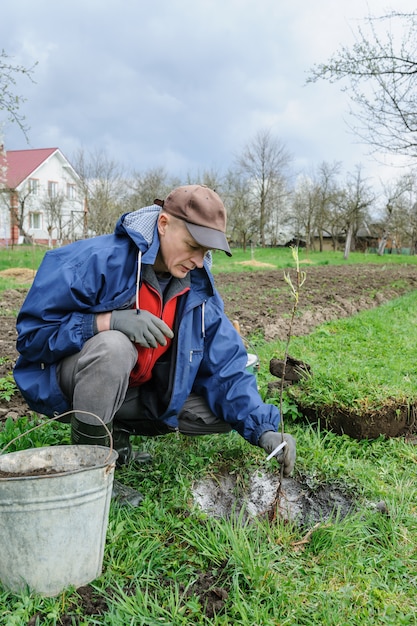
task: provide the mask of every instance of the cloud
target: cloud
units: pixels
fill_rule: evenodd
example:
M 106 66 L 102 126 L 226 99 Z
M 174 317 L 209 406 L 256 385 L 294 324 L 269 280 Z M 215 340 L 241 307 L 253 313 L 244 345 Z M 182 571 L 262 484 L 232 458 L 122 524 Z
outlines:
M 184 176 L 187 172 L 212 168 L 224 170 L 233 163 L 234 154 L 261 128 L 271 128 L 296 156 L 297 167 L 307 167 L 325 160 L 341 160 L 348 167 L 366 157 L 366 151 L 348 131 L 344 119 L 347 114 L 347 100 L 337 85 L 321 84 L 305 86 L 307 72 L 313 63 L 323 61 L 343 43 L 351 43 L 356 20 L 371 11 L 382 12 L 379 0 L 370 0 L 367 6 L 362 0 L 293 0 L 289 4 L 273 0 L 158 0 L 148 3 L 131 0 L 70 0 L 61 0 L 58 10 L 51 0 L 21 0 L 2 4 L 2 23 L 7 25 L 2 37 L 2 47 L 19 62 L 30 65 L 36 60 L 35 85 L 19 78 L 18 86 L 27 99 L 24 110 L 30 128 L 30 147 L 59 147 L 68 157 L 82 145 L 86 150 L 105 149 L 112 158 L 131 169 L 140 170 L 162 165 L 173 175 Z M 6 148 L 11 149 L 28 147 L 17 127 L 10 126 L 5 129 Z

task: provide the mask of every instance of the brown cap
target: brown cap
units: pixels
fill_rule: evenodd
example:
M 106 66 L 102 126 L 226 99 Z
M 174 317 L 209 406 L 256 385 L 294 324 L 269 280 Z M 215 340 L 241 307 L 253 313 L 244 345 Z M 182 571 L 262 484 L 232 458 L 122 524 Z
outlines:
M 225 208 L 218 194 L 206 186 L 198 185 L 186 185 L 175 189 L 162 201 L 157 199 L 153 201 L 160 206 L 168 213 L 184 221 L 190 233 L 197 243 L 207 248 L 225 251 L 227 255 L 231 257 L 231 252 L 225 235 L 227 218 Z

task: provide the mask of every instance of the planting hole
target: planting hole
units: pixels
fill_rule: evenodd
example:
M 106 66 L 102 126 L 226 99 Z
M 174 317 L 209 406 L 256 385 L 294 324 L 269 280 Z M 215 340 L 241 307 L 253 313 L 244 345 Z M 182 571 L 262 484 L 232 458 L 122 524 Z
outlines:
M 241 516 L 244 521 L 251 518 L 266 515 L 271 518 L 279 517 L 287 521 L 293 522 L 303 527 L 313 526 L 315 523 L 332 519 L 342 519 L 355 509 L 352 497 L 343 492 L 339 485 L 323 484 L 316 487 L 309 487 L 305 480 L 290 478 L 284 479 L 278 495 L 279 479 L 279 474 L 273 474 L 262 471 L 252 473 L 247 482 L 243 485 L 236 474 L 223 473 L 217 476 L 208 477 L 196 483 L 193 488 L 193 495 L 195 503 L 205 512 L 212 517 L 228 518 Z

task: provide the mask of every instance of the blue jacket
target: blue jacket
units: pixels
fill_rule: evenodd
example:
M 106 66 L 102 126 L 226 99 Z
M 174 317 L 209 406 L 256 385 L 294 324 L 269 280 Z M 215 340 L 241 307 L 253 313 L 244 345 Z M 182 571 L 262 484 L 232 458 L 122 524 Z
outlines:
M 159 248 L 159 240 L 155 224 L 160 208 L 154 205 L 125 215 L 119 219 L 114 233 L 80 241 L 46 253 L 17 319 L 17 349 L 20 354 L 14 370 L 14 378 L 26 402 L 35 411 L 49 416 L 61 414 L 71 409 L 70 402 L 63 394 L 57 382 L 56 368 L 61 359 L 81 350 L 85 342 L 94 335 L 93 322 L 95 314 L 126 307 L 135 298 L 138 251 L 142 251 L 142 263 L 153 264 Z M 215 288 L 208 255 L 205 260 L 204 267 L 190 272 L 191 285 L 184 304 L 178 314 L 178 346 L 173 387 L 169 406 L 161 418 L 168 425 L 177 427 L 177 415 L 191 391 L 204 397 L 213 413 L 225 420 L 250 443 L 256 445 L 263 432 L 278 429 L 279 411 L 274 405 L 263 403 L 258 391 L 256 377 L 246 371 L 247 355 L 241 338 L 224 312 L 223 301 Z

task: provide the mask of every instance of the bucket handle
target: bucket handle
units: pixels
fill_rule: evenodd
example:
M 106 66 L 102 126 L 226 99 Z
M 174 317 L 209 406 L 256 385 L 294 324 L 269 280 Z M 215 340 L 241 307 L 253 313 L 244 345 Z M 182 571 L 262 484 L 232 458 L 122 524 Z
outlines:
M 86 414 L 94 417 L 99 420 L 101 424 L 105 429 L 109 437 L 110 444 L 109 449 L 109 454 L 105 460 L 106 463 L 111 456 L 113 449 L 113 438 L 112 434 L 110 430 L 104 421 L 97 415 L 91 412 L 76 409 L 76 411 L 72 410 L 67 411 L 54 417 L 40 423 L 15 437 L 4 446 L 0 451 L 1 456 L 9 446 L 16 441 L 22 437 L 36 430 L 41 427 L 59 419 L 75 412 L 78 414 Z

